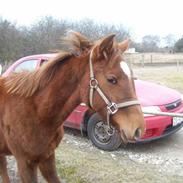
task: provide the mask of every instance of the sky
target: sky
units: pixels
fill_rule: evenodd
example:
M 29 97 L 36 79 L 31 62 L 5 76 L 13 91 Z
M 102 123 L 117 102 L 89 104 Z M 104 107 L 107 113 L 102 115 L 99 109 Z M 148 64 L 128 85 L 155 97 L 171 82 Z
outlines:
M 0 0 L 0 16 L 16 23 L 19 25 L 30 25 L 34 23 L 40 19 L 45 16 L 52 16 L 59 19 L 63 19 L 78 20 L 86 18 L 92 19 L 98 22 L 113 24 L 121 24 L 130 29 L 132 36 L 135 40 L 139 40 L 145 35 L 149 34 L 158 35 L 162 37 L 170 34 L 174 34 L 178 38 L 182 37 L 183 33 L 183 0 L 50 0 L 32 0 L 28 1 L 24 0 Z

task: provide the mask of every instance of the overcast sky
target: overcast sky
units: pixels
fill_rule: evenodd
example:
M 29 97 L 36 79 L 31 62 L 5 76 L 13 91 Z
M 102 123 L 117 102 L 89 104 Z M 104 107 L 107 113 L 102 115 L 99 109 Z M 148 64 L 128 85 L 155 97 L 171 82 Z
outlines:
M 132 34 L 135 39 L 139 40 L 143 36 L 147 34 L 156 34 L 162 36 L 169 34 L 175 34 L 179 39 L 183 34 L 183 0 L 50 0 L 32 0 L 28 1 L 24 0 L 0 0 L 0 15 L 4 18 L 15 22 L 19 25 L 29 25 L 33 23 L 37 20 L 46 15 L 50 15 L 56 18 L 67 18 L 73 20 L 79 20 L 85 18 L 89 18 L 101 22 L 113 23 L 118 24 L 122 24 L 130 29 Z

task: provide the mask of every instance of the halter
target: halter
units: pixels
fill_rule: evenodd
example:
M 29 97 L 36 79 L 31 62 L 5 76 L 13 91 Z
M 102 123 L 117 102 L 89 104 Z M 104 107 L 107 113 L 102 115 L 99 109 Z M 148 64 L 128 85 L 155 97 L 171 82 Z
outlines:
M 106 103 L 107 111 L 107 126 L 106 131 L 108 134 L 108 135 L 112 136 L 114 133 L 115 132 L 114 127 L 113 128 L 110 124 L 110 115 L 114 115 L 119 109 L 120 108 L 125 108 L 136 105 L 140 105 L 140 102 L 137 100 L 129 100 L 125 102 L 120 103 L 116 103 L 109 100 L 105 95 L 99 86 L 99 84 L 97 80 L 94 75 L 92 60 L 93 52 L 93 48 L 90 54 L 89 60 L 90 74 L 90 90 L 89 99 L 90 105 L 93 109 L 93 98 L 94 90 L 96 90 L 100 96 L 104 101 Z

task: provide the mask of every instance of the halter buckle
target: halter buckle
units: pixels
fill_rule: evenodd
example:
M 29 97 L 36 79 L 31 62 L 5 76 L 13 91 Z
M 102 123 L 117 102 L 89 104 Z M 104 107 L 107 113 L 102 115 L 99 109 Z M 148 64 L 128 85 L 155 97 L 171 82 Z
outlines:
M 107 109 L 109 113 L 113 115 L 114 114 L 118 111 L 118 107 L 117 104 L 112 102 L 111 104 L 107 106 Z
M 95 78 L 91 78 L 90 81 L 90 87 L 96 89 L 98 86 L 98 82 Z

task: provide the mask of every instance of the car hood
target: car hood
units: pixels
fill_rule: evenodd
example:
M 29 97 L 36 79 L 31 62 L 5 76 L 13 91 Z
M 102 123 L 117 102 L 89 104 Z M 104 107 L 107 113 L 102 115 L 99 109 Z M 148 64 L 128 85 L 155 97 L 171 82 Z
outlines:
M 178 92 L 174 90 L 167 87 L 163 86 L 153 83 L 145 81 L 139 80 L 135 80 L 135 85 L 137 96 L 142 106 L 158 106 L 168 104 L 178 100 L 181 98 L 181 94 Z

